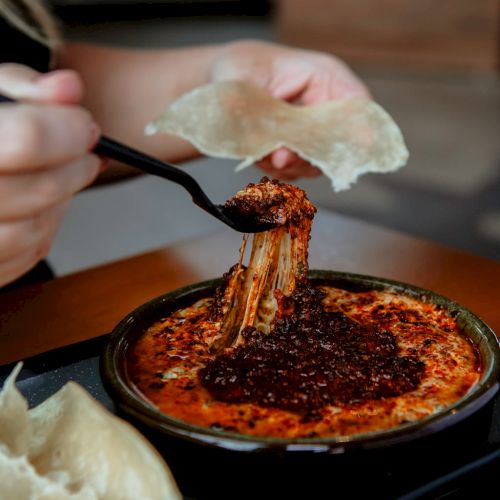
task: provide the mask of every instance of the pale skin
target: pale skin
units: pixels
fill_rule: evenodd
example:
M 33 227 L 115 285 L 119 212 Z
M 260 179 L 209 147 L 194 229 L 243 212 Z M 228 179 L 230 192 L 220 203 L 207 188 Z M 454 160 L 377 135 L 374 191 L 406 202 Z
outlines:
M 131 170 L 118 164 L 104 170 L 104 162 L 91 152 L 101 132 L 167 161 L 180 162 L 195 157 L 199 154 L 190 144 L 172 136 L 147 136 L 143 134 L 144 125 L 158 114 L 163 107 L 186 91 L 212 81 L 239 79 L 251 81 L 265 88 L 275 97 L 302 105 L 311 105 L 329 100 L 356 97 L 370 97 L 366 86 L 338 59 L 328 55 L 255 41 L 244 41 L 218 45 L 170 50 L 123 50 L 81 45 L 67 45 L 60 62 L 61 69 L 42 75 L 24 66 L 12 64 L 0 64 L 0 92 L 20 100 L 24 104 L 0 104 L 0 248 L 0 287 L 21 276 L 47 255 L 71 198 L 79 191 L 92 184 L 98 176 L 103 181 L 130 174 Z M 285 180 L 316 176 L 320 172 L 289 151 L 281 148 L 258 164 L 268 175 Z

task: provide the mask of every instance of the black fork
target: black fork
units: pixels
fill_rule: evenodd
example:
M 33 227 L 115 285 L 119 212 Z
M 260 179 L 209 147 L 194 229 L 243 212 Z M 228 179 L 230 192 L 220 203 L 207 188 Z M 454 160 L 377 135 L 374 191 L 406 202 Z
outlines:
M 142 171 L 174 182 L 184 187 L 192 197 L 193 202 L 201 208 L 236 231 L 247 233 L 254 233 L 267 230 L 274 226 L 267 223 L 259 223 L 248 217 L 227 213 L 224 206 L 214 204 L 208 197 L 194 178 L 176 166 L 162 161 L 105 136 L 101 136 L 93 150 L 97 154 L 134 167 Z M 0 102 L 16 103 L 16 100 L 0 94 Z

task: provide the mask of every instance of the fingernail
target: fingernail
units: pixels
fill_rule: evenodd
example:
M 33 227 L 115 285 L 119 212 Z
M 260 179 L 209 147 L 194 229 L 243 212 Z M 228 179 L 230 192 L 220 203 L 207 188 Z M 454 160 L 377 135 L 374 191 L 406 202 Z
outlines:
M 287 151 L 279 150 L 273 154 L 272 162 L 274 167 L 278 169 L 282 169 L 287 165 L 288 161 L 288 155 Z
M 91 129 L 90 134 L 91 138 L 89 146 L 90 149 L 93 149 L 96 145 L 101 135 L 100 128 L 94 121 L 91 125 Z
M 47 86 L 52 86 L 55 81 L 59 78 L 59 71 L 51 71 L 53 72 L 45 73 L 41 74 L 36 77 L 33 81 L 36 85 Z

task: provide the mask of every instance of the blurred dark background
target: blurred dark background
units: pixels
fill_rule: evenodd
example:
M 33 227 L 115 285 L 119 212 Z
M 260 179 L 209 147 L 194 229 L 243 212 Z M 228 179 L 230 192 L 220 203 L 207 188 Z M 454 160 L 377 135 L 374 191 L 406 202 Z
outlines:
M 136 47 L 169 47 L 222 42 L 243 38 L 255 38 L 331 52 L 343 58 L 367 83 L 378 102 L 384 106 L 400 125 L 410 152 L 409 165 L 395 174 L 363 176 L 349 192 L 334 194 L 325 178 L 298 182 L 321 209 L 331 210 L 493 258 L 500 258 L 500 86 L 498 81 L 500 6 L 499 0 L 418 0 L 342 0 L 208 1 L 102 2 L 66 0 L 53 3 L 55 12 L 62 21 L 67 39 L 115 46 Z M 141 178 L 116 185 L 89 190 L 77 198 L 49 258 L 59 273 L 65 273 L 218 229 L 219 225 L 196 208 L 180 188 L 158 179 Z M 221 202 L 248 182 L 257 180 L 262 173 L 253 167 L 241 173 L 233 173 L 235 162 L 216 159 L 201 159 L 186 164 L 186 169 L 195 176 L 213 198 Z
M 94 0 L 57 0 L 51 2 L 54 12 L 68 25 L 111 21 L 138 20 L 152 18 L 205 16 L 265 16 L 271 13 L 275 7 L 275 3 L 271 0 L 153 0 L 146 1 L 128 0 L 108 0 L 104 1 Z

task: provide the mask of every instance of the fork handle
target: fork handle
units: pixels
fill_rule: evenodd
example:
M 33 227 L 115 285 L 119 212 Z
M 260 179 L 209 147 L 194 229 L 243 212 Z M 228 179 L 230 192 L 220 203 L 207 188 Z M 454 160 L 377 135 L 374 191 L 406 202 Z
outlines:
M 94 153 L 127 164 L 147 173 L 168 179 L 181 185 L 187 189 L 193 196 L 198 195 L 197 191 L 201 189 L 196 181 L 188 174 L 180 169 L 121 143 L 105 136 L 101 136 L 93 150 Z
M 194 203 L 204 210 L 220 219 L 220 215 L 218 209 L 207 196 L 195 179 L 187 173 L 180 169 L 166 162 L 157 159 L 137 150 L 105 136 L 101 136 L 93 151 L 97 154 L 129 165 L 149 174 L 155 175 L 174 182 L 185 188 L 190 194 Z

